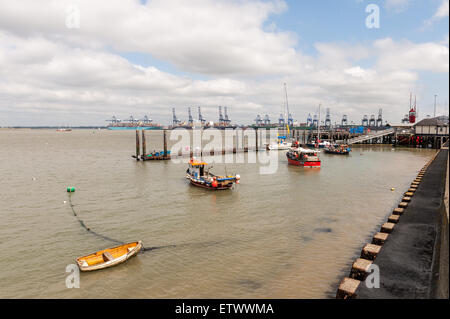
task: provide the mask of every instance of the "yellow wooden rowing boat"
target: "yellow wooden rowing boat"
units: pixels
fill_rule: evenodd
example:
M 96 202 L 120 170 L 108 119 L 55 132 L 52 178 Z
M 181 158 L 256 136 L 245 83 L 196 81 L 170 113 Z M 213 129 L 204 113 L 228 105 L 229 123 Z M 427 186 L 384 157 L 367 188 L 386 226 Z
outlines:
M 123 262 L 136 255 L 142 248 L 142 244 L 141 240 L 136 242 L 128 243 L 116 247 L 110 248 L 105 249 L 76 259 L 78 265 L 81 271 L 90 271 L 102 269 L 114 266 Z

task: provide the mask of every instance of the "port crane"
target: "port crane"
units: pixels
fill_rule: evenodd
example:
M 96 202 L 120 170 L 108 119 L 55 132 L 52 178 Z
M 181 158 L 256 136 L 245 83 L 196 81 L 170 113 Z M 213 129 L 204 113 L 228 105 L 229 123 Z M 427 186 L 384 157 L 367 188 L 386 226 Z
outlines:
M 342 127 L 343 126 L 347 126 L 348 124 L 348 120 L 347 115 L 343 115 L 341 122 Z
M 129 119 L 125 121 L 132 123 L 135 123 L 139 121 L 135 119 L 134 119 L 133 115 L 130 115 Z
M 224 108 L 224 116 L 223 121 L 226 127 L 227 126 L 229 125 L 231 121 L 228 116 L 228 113 L 226 105 Z
M 203 117 L 201 112 L 201 108 L 199 106 L 198 109 L 198 119 L 201 124 L 205 124 L 206 121 Z
M 382 114 L 382 110 L 380 107 L 378 114 L 378 116 L 376 126 L 379 127 L 383 126 L 383 119 Z
M 191 113 L 191 109 L 192 108 L 188 107 L 188 124 L 192 126 L 194 121 L 193 122 L 193 118 Z
M 289 113 L 288 116 L 288 124 L 289 126 L 293 126 L 294 122 L 294 120 L 291 113 Z
M 367 127 L 369 122 L 368 117 L 368 115 L 364 115 L 363 119 L 362 120 L 362 126 L 363 126 Z
M 326 112 L 325 127 L 329 127 L 327 128 L 331 127 L 331 121 L 330 108 L 328 108 L 327 107 Z
M 318 119 L 317 115 L 314 115 L 313 122 L 313 126 L 316 127 L 317 127 L 319 122 L 318 123 Z
M 256 125 L 261 125 L 263 121 L 261 118 L 262 117 L 258 114 L 255 120 Z
M 219 106 L 219 122 L 221 126 L 224 122 L 224 118 L 222 112 L 222 106 Z
M 264 120 L 264 124 L 266 125 L 270 125 L 271 121 L 269 117 L 270 116 L 266 114 Z
M 376 124 L 375 115 L 371 115 L 369 122 L 369 127 L 374 127 Z
M 177 125 L 181 123 L 181 121 L 176 117 L 175 108 L 172 109 L 173 117 L 173 125 Z
M 145 123 L 146 124 L 147 124 L 152 122 L 153 120 L 147 117 L 149 116 L 145 115 L 144 116 L 144 117 L 138 121 Z
M 310 113 L 309 112 L 307 119 L 307 126 L 312 126 L 313 124 L 313 120 Z
M 116 118 L 115 116 L 112 116 L 112 118 L 108 120 L 105 121 L 110 122 L 112 122 L 110 123 L 116 124 L 121 122 L 121 120 Z

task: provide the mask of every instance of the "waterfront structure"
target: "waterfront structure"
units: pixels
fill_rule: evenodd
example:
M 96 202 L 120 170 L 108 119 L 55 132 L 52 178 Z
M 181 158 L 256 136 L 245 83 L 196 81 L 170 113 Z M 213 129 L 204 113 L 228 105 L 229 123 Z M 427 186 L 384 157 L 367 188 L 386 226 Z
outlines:
M 441 119 L 437 117 L 435 118 L 430 118 L 422 120 L 415 125 L 414 126 L 414 133 L 417 138 L 425 139 L 429 142 L 433 143 L 435 147 L 439 148 L 439 145 L 443 145 L 448 140 L 449 132 L 449 124 L 445 122 Z

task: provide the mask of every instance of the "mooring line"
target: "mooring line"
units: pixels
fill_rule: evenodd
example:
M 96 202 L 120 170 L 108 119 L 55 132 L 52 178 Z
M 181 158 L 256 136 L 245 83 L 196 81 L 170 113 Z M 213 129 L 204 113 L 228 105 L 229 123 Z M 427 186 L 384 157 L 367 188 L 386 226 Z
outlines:
M 109 241 L 120 244 L 124 244 L 125 242 L 114 239 L 104 235 L 98 233 L 94 231 L 85 224 L 83 220 L 79 217 L 74 208 L 74 206 L 72 202 L 72 196 L 71 198 L 72 193 L 68 193 L 69 199 L 69 203 L 73 214 L 77 219 L 81 226 L 88 232 L 96 236 L 106 240 Z M 145 247 L 142 245 L 141 253 L 142 253 L 155 250 L 167 248 L 173 248 L 181 246 L 207 245 L 216 244 L 221 242 L 214 241 L 216 242 L 211 241 L 211 242 L 192 243 L 188 243 L 175 245 L 173 244 L 169 245 L 149 247 Z
M 92 230 L 88 227 L 86 225 L 84 222 L 78 215 L 75 211 L 74 206 L 72 202 L 72 193 L 70 193 L 68 194 L 69 198 L 69 203 L 74 216 L 76 217 L 80 224 L 84 229 L 90 233 L 99 237 L 106 240 L 116 243 L 120 244 L 124 244 L 124 242 L 122 241 L 117 240 L 98 233 Z

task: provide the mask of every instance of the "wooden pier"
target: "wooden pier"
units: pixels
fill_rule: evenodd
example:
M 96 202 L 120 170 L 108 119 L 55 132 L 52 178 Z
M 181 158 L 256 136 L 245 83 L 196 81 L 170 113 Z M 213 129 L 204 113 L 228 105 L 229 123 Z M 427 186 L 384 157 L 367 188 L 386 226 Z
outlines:
M 198 151 L 200 152 L 195 152 L 191 150 L 188 152 L 179 151 L 177 154 L 172 154 L 167 148 L 167 136 L 166 130 L 163 130 L 163 151 L 158 152 L 154 152 L 149 154 L 146 151 L 147 144 L 146 143 L 145 130 L 141 130 L 142 139 L 140 137 L 139 132 L 140 131 L 136 130 L 136 153 L 137 154 L 130 156 L 138 161 L 154 161 L 169 160 L 173 158 L 181 157 L 206 156 L 224 155 L 228 154 L 247 153 L 251 151 L 257 152 L 261 150 L 259 143 L 260 138 L 258 136 L 260 132 L 256 129 L 256 147 L 250 147 L 236 148 L 228 149 L 224 148 L 220 150 L 212 150 L 208 152 Z
M 167 143 L 166 130 L 163 131 L 163 138 L 164 150 L 160 152 L 156 152 L 148 154 L 147 155 L 146 149 L 146 145 L 145 130 L 141 130 L 142 138 L 142 156 L 140 153 L 141 145 L 139 136 L 139 132 L 140 131 L 136 130 L 136 154 L 131 156 L 134 158 L 138 161 L 165 160 L 170 160 L 171 158 L 170 154 L 168 154 L 167 147 Z

